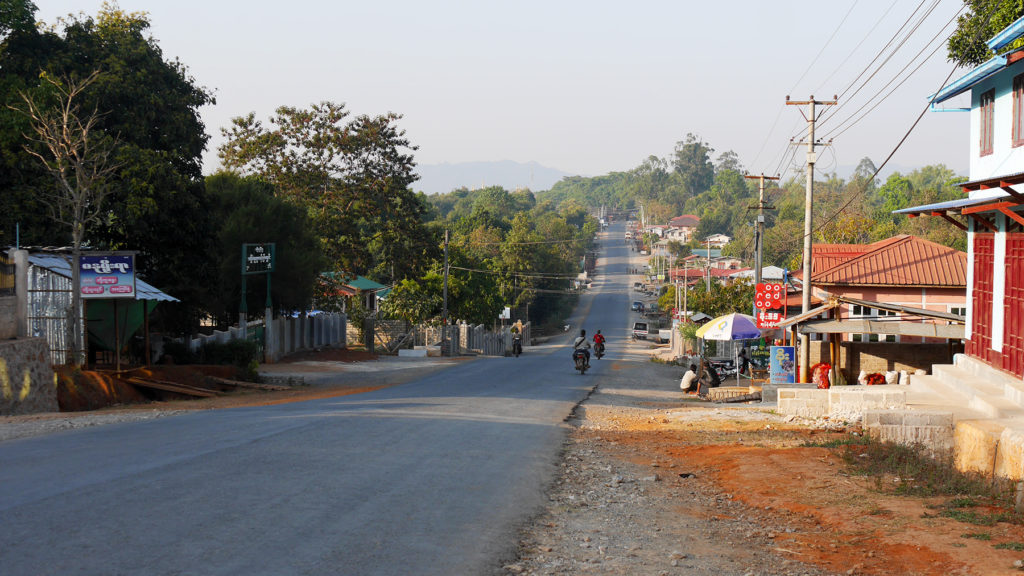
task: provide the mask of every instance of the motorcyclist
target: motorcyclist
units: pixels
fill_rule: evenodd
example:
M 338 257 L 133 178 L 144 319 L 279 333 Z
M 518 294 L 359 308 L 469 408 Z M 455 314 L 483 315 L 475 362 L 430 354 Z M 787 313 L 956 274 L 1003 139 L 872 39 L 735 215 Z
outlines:
M 593 337 L 594 345 L 595 350 L 599 350 L 602 354 L 604 349 L 605 338 L 600 329 L 596 333 Z
M 576 350 L 581 350 L 585 353 L 587 367 L 589 366 L 590 354 L 590 344 L 587 338 L 585 329 L 581 329 L 579 336 L 575 338 L 573 345 L 574 354 Z

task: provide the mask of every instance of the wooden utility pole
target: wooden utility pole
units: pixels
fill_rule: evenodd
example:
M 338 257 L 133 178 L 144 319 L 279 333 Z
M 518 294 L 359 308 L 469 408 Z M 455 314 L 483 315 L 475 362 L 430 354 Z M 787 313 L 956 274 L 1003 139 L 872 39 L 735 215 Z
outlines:
M 810 306 L 812 287 L 811 283 L 812 267 L 812 234 L 813 230 L 812 221 L 814 166 L 816 162 L 815 137 L 816 105 L 836 105 L 838 96 L 831 101 L 816 101 L 812 95 L 809 101 L 791 101 L 787 95 L 786 100 L 786 105 L 808 105 L 808 113 L 804 116 L 808 123 L 806 185 L 803 260 L 802 293 L 802 313 L 810 312 Z M 800 334 L 799 380 L 802 384 L 809 382 L 810 343 L 809 334 Z
M 755 229 L 755 284 L 762 283 L 762 276 L 763 260 L 762 262 L 764 229 L 765 220 L 764 213 L 765 210 L 774 210 L 774 206 L 766 206 L 764 197 L 765 185 L 765 180 L 779 180 L 779 176 L 773 177 L 769 177 L 762 174 L 758 176 L 745 175 L 745 179 L 759 179 L 759 201 L 757 206 L 752 208 L 756 208 L 758 212 Z

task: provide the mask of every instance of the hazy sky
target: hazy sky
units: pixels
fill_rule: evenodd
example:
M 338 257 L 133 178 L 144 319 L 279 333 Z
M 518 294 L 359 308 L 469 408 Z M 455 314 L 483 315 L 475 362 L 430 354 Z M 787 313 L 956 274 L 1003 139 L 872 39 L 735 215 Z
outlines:
M 508 160 L 538 163 L 572 173 L 590 176 L 632 169 L 649 156 L 670 157 L 675 143 L 693 132 L 718 152 L 734 150 L 750 173 L 786 174 L 788 141 L 807 135 L 802 107 L 784 105 L 787 94 L 796 100 L 840 98 L 841 105 L 818 126 L 818 138 L 834 138 L 833 146 L 819 151 L 819 171 L 854 165 L 866 155 L 879 165 L 896 146 L 951 71 L 943 40 L 954 28 L 950 21 L 963 6 L 960 0 L 832 0 L 817 3 L 755 0 L 594 1 L 520 0 L 515 2 L 403 0 L 318 1 L 120 0 L 122 10 L 149 12 L 154 36 L 168 58 L 180 58 L 199 84 L 215 91 L 217 104 L 201 111 L 212 141 L 204 162 L 207 173 L 217 169 L 216 148 L 231 118 L 253 112 L 264 120 L 280 105 L 304 107 L 324 99 L 344 103 L 353 114 L 399 113 L 420 164 Z M 890 162 L 908 168 L 943 163 L 965 175 L 968 164 L 968 114 L 929 112 Z M 70 12 L 98 13 L 102 0 L 37 0 L 39 18 L 47 22 Z M 862 120 L 839 125 L 880 103 Z M 967 106 L 963 96 L 945 107 Z

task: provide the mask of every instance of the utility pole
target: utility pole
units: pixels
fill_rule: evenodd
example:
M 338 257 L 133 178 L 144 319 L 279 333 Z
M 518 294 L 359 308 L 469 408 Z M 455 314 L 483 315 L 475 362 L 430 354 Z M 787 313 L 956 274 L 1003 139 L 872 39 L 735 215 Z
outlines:
M 766 206 L 764 197 L 765 185 L 765 180 L 779 180 L 779 176 L 773 177 L 769 177 L 762 174 L 758 176 L 745 175 L 745 179 L 759 179 L 759 201 L 757 206 L 749 208 L 756 208 L 758 211 L 755 228 L 755 284 L 762 283 L 762 273 L 763 263 L 762 259 L 763 249 L 764 227 L 765 221 L 764 210 L 774 210 L 774 206 Z
M 448 277 L 449 271 L 448 254 L 449 232 L 446 228 L 444 240 L 444 259 L 443 282 L 443 300 L 442 323 L 442 338 L 441 347 L 442 355 L 450 355 L 447 351 L 448 310 Z
M 808 105 L 808 113 L 804 116 L 808 123 L 806 184 L 803 261 L 802 294 L 802 313 L 810 312 L 810 306 L 812 287 L 811 283 L 812 267 L 812 234 L 813 230 L 812 221 L 814 166 L 816 162 L 815 143 L 815 105 L 835 105 L 838 99 L 836 95 L 832 101 L 816 101 L 812 95 L 809 101 L 790 101 L 789 96 L 786 97 L 786 105 Z M 799 382 L 804 383 L 809 382 L 810 342 L 809 334 L 800 334 L 800 341 Z

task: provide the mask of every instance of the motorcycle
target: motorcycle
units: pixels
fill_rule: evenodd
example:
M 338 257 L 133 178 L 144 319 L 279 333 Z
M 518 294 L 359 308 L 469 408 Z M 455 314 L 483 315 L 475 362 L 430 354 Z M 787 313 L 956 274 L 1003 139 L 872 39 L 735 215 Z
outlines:
M 601 359 L 605 351 L 605 347 L 603 342 L 599 342 L 594 345 L 596 358 Z
M 588 367 L 587 362 L 587 357 L 585 351 L 578 349 L 573 351 L 573 356 L 575 367 L 575 369 L 579 371 L 582 376 Z
M 512 351 L 514 356 L 517 357 L 522 353 L 522 337 L 519 335 L 515 335 L 512 340 Z

